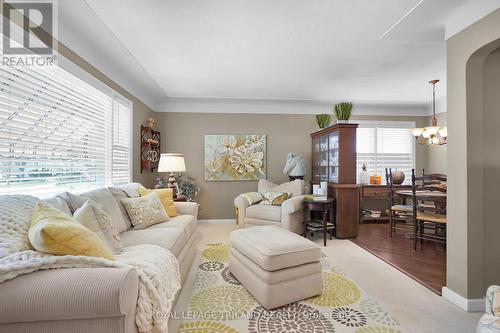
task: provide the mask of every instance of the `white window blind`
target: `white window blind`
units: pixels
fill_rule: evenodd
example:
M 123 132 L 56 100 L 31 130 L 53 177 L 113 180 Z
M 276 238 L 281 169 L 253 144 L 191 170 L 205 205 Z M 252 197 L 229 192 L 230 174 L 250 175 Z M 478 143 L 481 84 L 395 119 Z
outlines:
M 361 122 L 357 131 L 357 165 L 358 177 L 364 162 L 367 166 L 367 170 L 370 175 L 374 174 L 381 175 L 385 183 L 385 168 L 397 169 L 398 171 L 402 171 L 406 174 L 405 182 L 409 181 L 411 173 L 411 169 L 415 167 L 415 145 L 414 138 L 411 133 L 411 129 L 415 126 L 413 122 L 394 122 Z
M 131 108 L 125 103 L 114 102 L 113 97 L 97 89 L 60 68 L 55 66 L 39 67 L 14 67 L 0 66 L 0 194 L 9 194 L 22 193 L 44 197 L 64 191 L 81 192 L 112 184 L 129 181 L 130 167 L 123 165 L 123 159 L 129 159 L 130 139 L 130 124 Z
M 130 137 L 131 129 L 131 107 L 129 102 L 116 98 L 113 107 L 113 126 L 112 149 L 112 183 L 116 185 L 122 184 L 126 184 L 130 182 L 131 166 L 131 150 L 130 152 L 131 144 L 131 135 Z

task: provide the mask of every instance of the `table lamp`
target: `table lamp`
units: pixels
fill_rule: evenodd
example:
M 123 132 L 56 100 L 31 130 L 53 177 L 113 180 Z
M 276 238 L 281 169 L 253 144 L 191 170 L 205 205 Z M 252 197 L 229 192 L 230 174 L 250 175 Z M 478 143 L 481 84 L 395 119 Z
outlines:
M 175 172 L 184 172 L 186 171 L 184 159 L 183 154 L 175 153 L 161 153 L 158 168 L 158 172 L 169 172 L 168 187 L 173 189 L 173 197 L 176 198 L 177 196 L 177 185 L 175 176 Z

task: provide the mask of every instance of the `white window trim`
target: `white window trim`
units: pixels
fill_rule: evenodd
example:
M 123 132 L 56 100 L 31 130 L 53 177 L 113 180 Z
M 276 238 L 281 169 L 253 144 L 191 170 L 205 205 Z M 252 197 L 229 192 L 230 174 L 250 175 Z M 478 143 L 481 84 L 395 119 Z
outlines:
M 132 182 L 133 172 L 133 104 L 134 103 L 129 100 L 118 94 L 114 97 L 114 101 L 118 101 L 123 104 L 127 106 L 130 110 L 131 111 L 129 115 L 130 119 L 129 120 L 129 144 L 128 148 L 129 157 L 130 157 L 128 161 L 130 173 L 129 171 L 129 176 L 128 183 Z M 113 177 L 110 178 L 113 179 Z M 113 132 L 112 135 L 114 134 Z
M 378 121 L 362 121 L 362 120 L 357 122 L 360 128 L 361 127 L 367 127 L 374 128 L 378 127 L 393 128 L 415 128 L 416 126 L 416 122 L 414 121 L 382 121 L 384 120 Z M 412 150 L 413 162 L 414 163 L 413 168 L 416 168 L 416 142 L 414 142 L 412 146 Z
M 62 55 L 58 54 L 58 66 L 69 73 L 109 96 L 115 101 L 119 100 L 123 104 L 131 109 L 129 123 L 130 123 L 129 154 L 130 158 L 129 159 L 129 182 L 132 182 L 133 174 L 133 113 L 134 113 L 132 101 L 121 94 L 76 64 Z M 112 174 L 110 179 L 113 179 Z
M 376 128 L 380 127 L 389 128 L 416 128 L 416 121 L 400 121 L 370 120 L 359 120 L 357 122 L 360 128 Z M 411 151 L 413 163 L 413 168 L 416 168 L 416 144 L 415 140 L 411 146 L 412 151 Z
M 128 154 L 129 157 L 128 162 L 128 182 L 131 182 L 133 178 L 133 114 L 133 102 L 119 93 L 109 86 L 65 57 L 58 54 L 57 64 L 55 65 L 70 74 L 94 88 L 112 99 L 112 102 L 118 101 L 123 105 L 130 110 L 129 115 L 129 131 Z M 105 186 L 110 186 L 113 179 L 113 170 L 111 170 L 111 176 L 106 181 Z M 113 162 L 111 159 L 111 169 L 113 169 Z M 113 134 L 113 126 L 111 126 L 111 134 Z M 0 38 L 4 37 L 0 33 Z
M 91 74 L 73 62 L 62 55 L 58 54 L 58 67 L 59 67 L 95 88 L 113 98 L 118 98 L 128 103 L 132 106 L 133 104 L 130 100 Z

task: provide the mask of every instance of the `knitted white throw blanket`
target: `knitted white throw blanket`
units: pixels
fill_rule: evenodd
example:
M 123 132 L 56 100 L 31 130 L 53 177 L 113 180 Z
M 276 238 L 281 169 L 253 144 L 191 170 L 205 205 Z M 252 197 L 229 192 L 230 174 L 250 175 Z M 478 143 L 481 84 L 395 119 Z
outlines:
M 114 261 L 102 258 L 83 256 L 54 256 L 31 250 L 27 237 L 27 233 L 31 211 L 39 200 L 29 196 L 0 196 L 0 283 L 20 275 L 43 269 L 72 268 L 124 267 L 136 269 L 139 277 L 139 290 L 135 321 L 140 332 L 155 332 L 168 333 L 168 321 L 164 319 L 170 313 L 176 293 L 180 288 L 180 272 L 177 260 L 170 251 L 155 245 L 140 245 L 125 247 L 120 253 L 116 254 Z M 162 316 L 155 316 L 159 311 Z

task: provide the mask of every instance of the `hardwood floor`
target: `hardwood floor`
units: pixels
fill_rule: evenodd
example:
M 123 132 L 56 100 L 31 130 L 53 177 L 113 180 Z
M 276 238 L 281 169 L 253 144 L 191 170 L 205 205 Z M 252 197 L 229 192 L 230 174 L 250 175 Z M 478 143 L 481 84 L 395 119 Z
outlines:
M 442 287 L 446 285 L 446 252 L 442 247 L 438 248 L 437 243 L 425 241 L 423 244 L 418 244 L 416 252 L 413 249 L 413 240 L 404 236 L 406 232 L 398 230 L 394 235 L 392 239 L 389 236 L 389 224 L 376 224 L 366 223 L 359 225 L 359 236 L 351 241 L 365 249 L 403 272 L 431 290 L 440 295 Z

